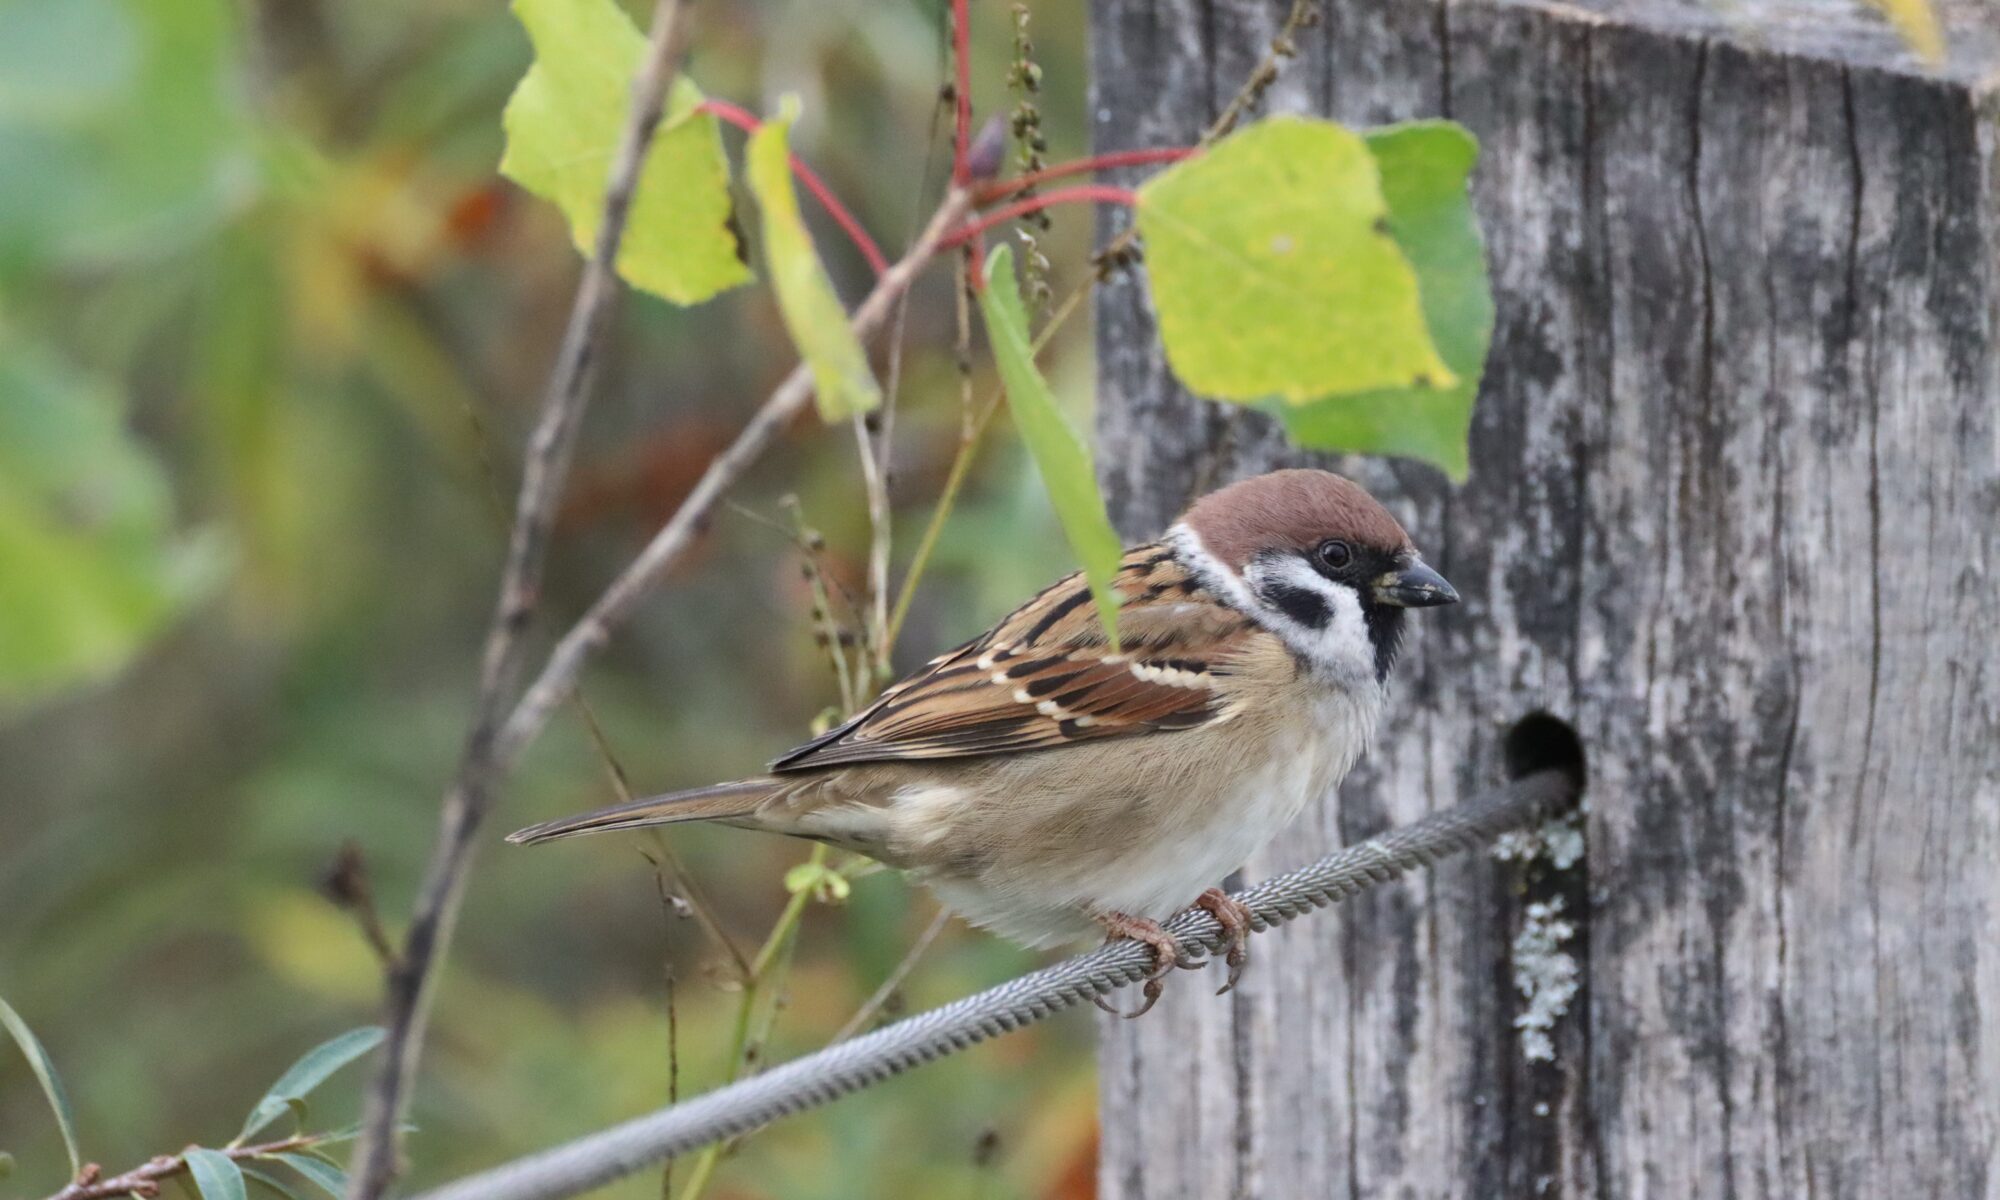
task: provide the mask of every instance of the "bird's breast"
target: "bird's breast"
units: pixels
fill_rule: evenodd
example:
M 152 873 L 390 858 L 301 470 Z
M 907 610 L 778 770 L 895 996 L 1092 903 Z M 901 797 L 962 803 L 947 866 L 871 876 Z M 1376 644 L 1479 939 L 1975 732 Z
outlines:
M 1203 729 L 1102 742 L 1083 753 L 1070 749 L 1010 756 L 914 779 L 899 791 L 888 810 L 900 864 L 914 869 L 969 920 L 1030 944 L 1047 944 L 1089 934 L 1088 911 L 1113 911 L 1157 919 L 1177 911 L 1243 864 L 1297 818 L 1302 809 L 1337 786 L 1369 741 L 1380 696 L 1304 688 L 1266 704 L 1248 705 L 1229 721 Z

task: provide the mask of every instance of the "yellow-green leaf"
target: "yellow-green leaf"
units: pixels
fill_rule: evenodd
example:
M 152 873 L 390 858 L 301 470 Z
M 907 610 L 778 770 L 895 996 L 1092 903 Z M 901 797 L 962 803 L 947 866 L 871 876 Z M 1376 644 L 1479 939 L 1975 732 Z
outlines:
M 1001 246 L 988 255 L 984 288 L 979 299 L 989 339 L 1014 420 L 1034 460 L 1071 547 L 1078 556 L 1108 638 L 1116 644 L 1116 619 L 1119 602 L 1114 583 L 1122 555 L 1122 543 L 1109 521 L 1087 447 L 1062 414 L 1049 387 L 1035 365 L 1026 310 L 1020 296 L 1010 247 Z
M 1366 141 L 1378 164 L 1392 232 L 1418 276 L 1426 325 L 1439 352 L 1458 380 L 1446 388 L 1395 388 L 1332 396 L 1300 406 L 1271 401 L 1264 406 L 1282 419 L 1293 442 L 1308 448 L 1397 455 L 1431 462 L 1461 481 L 1468 470 L 1467 441 L 1473 407 L 1493 328 L 1494 306 L 1479 229 L 1467 195 L 1467 180 L 1478 153 L 1477 143 L 1465 130 L 1451 122 L 1423 121 L 1369 131 Z
M 1942 65 L 1946 58 L 1943 32 L 1935 10 L 1929 0 L 1870 0 L 1871 4 L 1889 20 L 1913 52 L 1932 66 Z
M 503 119 L 507 143 L 500 170 L 511 179 L 561 208 L 580 252 L 594 254 L 606 183 L 631 104 L 631 84 L 646 50 L 645 39 L 613 0 L 515 0 L 514 9 L 534 44 L 535 60 L 509 100 Z M 691 112 L 704 97 L 685 76 L 675 82 L 664 119 L 642 168 L 617 262 L 618 271 L 630 284 L 682 305 L 698 303 L 751 278 L 729 225 L 728 167 L 715 117 Z
M 777 117 L 764 123 L 750 139 L 746 155 L 746 179 L 761 208 L 764 252 L 784 322 L 812 374 L 820 415 L 830 421 L 875 409 L 882 397 L 862 346 L 853 333 L 846 312 L 828 278 L 802 218 L 790 170 L 789 129 L 799 110 L 796 97 L 786 96 Z
M 1139 190 L 1137 213 L 1163 345 L 1171 368 L 1192 391 L 1219 399 L 1250 402 L 1272 396 L 1300 404 L 1332 394 L 1393 387 L 1450 387 L 1456 377 L 1434 346 L 1424 319 L 1415 272 L 1391 232 L 1374 158 L 1362 137 L 1331 121 L 1281 116 L 1260 122 L 1154 177 Z
M 175 537 L 172 498 L 164 472 L 123 429 L 120 405 L 109 389 L 71 371 L 28 345 L 0 334 L 0 708 L 107 676 L 122 666 L 209 587 L 219 573 L 220 547 L 212 539 Z

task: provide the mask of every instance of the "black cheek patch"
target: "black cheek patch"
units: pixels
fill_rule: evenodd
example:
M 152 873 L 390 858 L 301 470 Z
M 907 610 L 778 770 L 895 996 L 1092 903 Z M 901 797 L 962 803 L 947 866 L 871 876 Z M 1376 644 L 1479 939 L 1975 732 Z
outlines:
M 1331 611 L 1325 599 L 1316 591 L 1280 582 L 1274 582 L 1263 588 L 1263 599 L 1283 612 L 1293 621 L 1303 626 L 1314 629 L 1324 628 L 1331 619 Z

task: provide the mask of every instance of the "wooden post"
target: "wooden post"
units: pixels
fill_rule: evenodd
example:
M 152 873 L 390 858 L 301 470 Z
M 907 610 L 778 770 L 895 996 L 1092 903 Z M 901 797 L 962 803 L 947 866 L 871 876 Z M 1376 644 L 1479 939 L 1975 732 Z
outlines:
M 1795 0 L 1331 0 L 1268 105 L 1364 123 L 1447 114 L 1481 137 L 1476 188 L 1500 313 L 1464 487 L 1404 462 L 1335 462 L 1386 497 L 1467 602 L 1421 616 L 1375 751 L 1357 776 L 1247 870 L 1257 878 L 1436 808 L 1499 776 L 1508 728 L 1536 711 L 1571 723 L 1588 757 L 1586 837 L 1529 859 L 1462 858 L 1259 940 L 1243 990 L 1217 1000 L 1213 971 L 1178 975 L 1154 1015 L 1102 1024 L 1103 1195 L 1107 1200 L 1488 1197 L 2000 1198 L 2000 240 L 1994 28 L 1955 29 L 1950 66 L 1924 70 L 1868 10 Z M 1140 281 L 1127 275 L 1099 292 L 1100 460 L 1114 517 L 1130 536 L 1156 533 L 1189 498 L 1226 480 L 1299 460 L 1266 419 L 1189 398 L 1165 371 Z M 1285 0 L 1095 0 L 1093 117 L 1099 149 L 1189 143 L 1256 59 L 1286 10 Z

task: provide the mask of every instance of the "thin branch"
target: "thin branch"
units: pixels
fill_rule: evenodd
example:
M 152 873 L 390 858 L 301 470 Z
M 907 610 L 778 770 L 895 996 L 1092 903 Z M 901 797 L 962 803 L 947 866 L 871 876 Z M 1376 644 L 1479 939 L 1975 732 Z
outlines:
M 877 276 L 886 272 L 889 264 L 874 240 L 821 177 L 793 152 L 789 157 L 789 165 L 794 176 L 815 198 L 862 255 Z M 762 121 L 746 109 L 725 101 L 708 99 L 698 105 L 696 111 L 710 113 L 747 132 L 754 133 L 761 127 Z
M 953 88 L 954 109 L 953 182 L 962 189 L 972 183 L 970 161 L 971 127 L 969 0 L 952 0 L 951 10 L 954 71 Z
M 716 457 L 676 512 L 558 644 L 505 725 L 496 747 L 500 763 L 507 763 L 545 727 L 552 712 L 574 688 L 585 664 L 610 638 L 661 574 L 680 558 L 709 519 L 721 497 L 803 409 L 812 395 L 811 371 L 802 363 L 779 385 L 730 446 Z M 970 209 L 970 196 L 962 189 L 952 188 L 910 250 L 880 278 L 849 321 L 858 336 L 866 336 L 879 327 L 898 299 L 935 255 L 945 231 L 957 225 Z
M 968 416 L 962 427 L 960 444 L 952 463 L 944 486 L 912 558 L 887 627 L 887 636 L 892 645 L 899 636 L 913 602 L 916 590 L 959 494 L 968 476 L 977 444 L 999 408 L 998 395 L 989 400 L 977 416 Z
M 366 861 L 358 842 L 351 839 L 342 844 L 333 862 L 321 877 L 320 889 L 329 901 L 352 916 L 385 972 L 393 970 L 397 960 L 397 953 L 381 919 L 375 901 Z
M 385 1042 L 378 1072 L 365 1098 L 361 1136 L 354 1153 L 350 1200 L 378 1200 L 397 1174 L 397 1140 L 423 1038 L 434 965 L 449 943 L 470 856 L 504 762 L 499 743 L 507 702 L 525 659 L 522 640 L 537 607 L 548 543 L 570 464 L 576 434 L 619 286 L 614 268 L 643 161 L 663 114 L 681 42 L 680 0 L 657 0 L 646 57 L 634 81 L 631 107 L 606 186 L 603 215 L 592 259 L 585 265 L 564 336 L 529 446 L 497 605 L 486 638 L 475 711 L 454 779 L 443 800 L 439 834 L 414 907 L 403 949 L 389 975 Z
M 157 1197 L 161 1183 L 187 1169 L 185 1154 L 157 1156 L 141 1166 L 114 1176 L 105 1177 L 96 1163 L 87 1163 L 74 1180 L 47 1200 L 109 1200 L 116 1197 Z M 332 1140 L 331 1134 L 296 1135 L 262 1144 L 218 1148 L 217 1152 L 238 1162 L 307 1149 Z
M 940 245 L 945 248 L 966 244 L 988 230 L 1029 213 L 1037 212 L 1058 204 L 1083 202 L 1120 204 L 1129 207 L 1137 204 L 1137 195 L 1132 190 L 1108 185 L 1089 184 L 1070 187 L 1032 196 L 983 214 L 947 235 Z
M 1056 179 L 1130 166 L 1175 163 L 1197 155 L 1200 151 L 1194 148 L 1176 147 L 1111 152 L 1063 163 L 988 184 L 977 190 L 976 201 L 982 206 Z
M 1202 138 L 1200 145 L 1205 147 L 1232 131 L 1245 113 L 1256 106 L 1279 77 L 1284 62 L 1296 56 L 1297 50 L 1296 36 L 1303 30 L 1317 24 L 1320 16 L 1320 0 L 1294 0 L 1285 21 L 1269 45 L 1265 54 Z
M 828 1045 L 844 1041 L 858 1033 L 881 1011 L 950 921 L 951 911 L 940 907 L 929 924 L 881 984 L 831 1038 Z
M 887 673 L 890 648 L 887 640 L 888 570 L 891 540 L 891 517 L 885 470 L 862 414 L 853 416 L 853 426 L 863 479 L 871 533 L 867 580 L 866 643 L 871 670 L 877 677 Z

